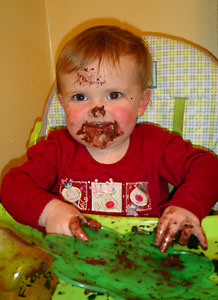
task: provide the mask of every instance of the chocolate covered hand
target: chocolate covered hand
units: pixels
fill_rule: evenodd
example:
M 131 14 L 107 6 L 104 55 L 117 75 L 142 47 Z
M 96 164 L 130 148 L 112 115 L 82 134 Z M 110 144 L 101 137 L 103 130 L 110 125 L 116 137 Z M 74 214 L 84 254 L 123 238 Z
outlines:
M 201 227 L 200 223 L 198 219 L 194 214 L 187 210 L 183 208 L 175 206 L 168 206 L 165 210 L 159 221 L 156 234 L 155 241 L 156 245 L 160 247 L 160 252 L 165 253 L 169 246 L 179 231 L 181 232 L 178 242 L 182 245 L 187 245 L 189 239 L 192 234 L 196 236 L 198 239 L 203 250 L 207 250 L 207 242 L 206 237 Z
M 47 233 L 64 234 L 62 235 L 74 236 L 84 242 L 88 242 L 88 236 L 84 232 L 80 226 L 86 226 L 91 228 L 92 230 L 97 231 L 101 226 L 100 224 L 89 218 L 87 218 L 78 211 L 78 209 L 71 204 L 69 204 L 57 199 L 54 199 L 48 203 L 39 219 L 39 225 L 45 227 Z

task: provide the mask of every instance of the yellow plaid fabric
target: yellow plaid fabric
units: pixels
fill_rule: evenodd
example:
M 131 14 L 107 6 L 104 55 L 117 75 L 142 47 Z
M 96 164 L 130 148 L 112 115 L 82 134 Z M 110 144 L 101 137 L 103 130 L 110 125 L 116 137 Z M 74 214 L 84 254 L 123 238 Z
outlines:
M 186 98 L 184 116 L 183 135 L 184 139 L 191 140 L 193 144 L 202 146 L 212 150 L 218 154 L 218 61 L 203 50 L 183 41 L 162 36 L 150 35 L 144 37 L 148 42 L 149 46 L 153 56 L 154 66 L 155 85 L 152 90 L 151 103 L 144 114 L 139 121 L 147 121 L 159 124 L 165 128 L 173 130 L 173 118 L 175 98 Z

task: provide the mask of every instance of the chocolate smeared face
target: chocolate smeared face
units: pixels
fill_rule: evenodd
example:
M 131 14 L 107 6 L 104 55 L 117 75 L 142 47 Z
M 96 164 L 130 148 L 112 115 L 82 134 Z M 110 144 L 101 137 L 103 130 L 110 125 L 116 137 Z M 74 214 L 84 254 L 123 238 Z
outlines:
M 90 122 L 90 123 L 86 121 L 77 133 L 77 135 L 82 135 L 82 139 L 86 142 L 90 144 L 95 147 L 103 148 L 107 147 L 108 143 L 112 142 L 113 140 L 123 134 L 123 132 L 116 121 L 114 122 L 100 122 L 94 123 L 96 122 Z
M 129 138 L 135 126 L 136 122 L 138 116 L 143 114 L 149 99 L 149 93 L 141 88 L 136 71 L 135 61 L 130 57 L 123 56 L 118 63 L 112 64 L 106 60 L 103 60 L 100 65 L 98 59 L 87 66 L 83 66 L 77 71 L 70 73 L 63 74 L 61 78 L 61 92 L 58 97 L 64 109 L 66 117 L 68 131 L 75 140 L 87 147 L 90 152 L 97 154 L 108 154 L 110 161 L 115 156 L 118 150 L 123 153 L 126 151 L 129 144 Z M 100 150 L 107 148 L 105 151 Z M 110 152 L 106 151 L 110 148 Z

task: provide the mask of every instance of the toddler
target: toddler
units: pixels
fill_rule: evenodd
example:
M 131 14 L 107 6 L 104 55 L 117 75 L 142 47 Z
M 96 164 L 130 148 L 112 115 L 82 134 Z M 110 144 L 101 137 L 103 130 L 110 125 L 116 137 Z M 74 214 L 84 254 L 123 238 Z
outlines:
M 95 230 L 101 227 L 98 223 L 85 217 L 82 213 L 91 213 L 120 216 L 150 216 L 159 218 L 155 241 L 164 254 L 174 237 L 181 231 L 179 242 L 186 245 L 192 233 L 197 236 L 203 249 L 207 249 L 207 241 L 200 224 L 218 199 L 218 159 L 212 154 L 201 149 L 194 148 L 189 142 L 185 142 L 180 136 L 169 132 L 151 124 L 136 124 L 137 117 L 143 115 L 149 102 L 152 79 L 152 59 L 148 48 L 141 38 L 130 32 L 115 26 L 96 26 L 82 32 L 66 44 L 59 56 L 56 67 L 57 87 L 58 97 L 66 115 L 67 129 L 62 129 L 51 132 L 47 139 L 39 142 L 28 150 L 28 160 L 24 165 L 10 170 L 3 180 L 1 194 L 2 204 L 17 221 L 47 232 L 75 236 L 85 242 L 89 239 L 80 226 L 85 224 Z M 176 192 L 170 197 L 168 187 L 168 182 L 176 187 Z

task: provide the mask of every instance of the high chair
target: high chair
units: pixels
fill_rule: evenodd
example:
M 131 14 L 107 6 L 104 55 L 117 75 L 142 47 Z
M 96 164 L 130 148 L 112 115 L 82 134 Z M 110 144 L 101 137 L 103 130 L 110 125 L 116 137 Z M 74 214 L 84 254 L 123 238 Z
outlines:
M 151 122 L 178 133 L 186 140 L 190 140 L 193 144 L 207 149 L 218 155 L 218 60 L 206 50 L 195 44 L 183 39 L 163 34 L 149 32 L 143 37 L 145 41 L 149 45 L 153 58 L 153 82 L 151 96 L 151 101 L 144 115 L 138 119 L 138 122 Z M 34 145 L 40 138 L 45 138 L 51 130 L 66 126 L 65 116 L 62 108 L 58 100 L 54 86 L 45 110 L 42 122 L 37 122 L 30 138 L 30 146 Z M 92 217 L 99 221 L 103 226 L 108 227 L 122 234 L 130 231 L 135 226 L 143 226 L 144 230 L 153 231 L 157 224 L 157 218 L 117 217 L 113 217 L 92 215 Z M 111 297 L 97 293 L 88 291 L 82 288 L 76 287 L 59 278 L 59 282 L 53 295 L 52 300 L 91 299 L 112 299 Z M 28 241 L 37 240 L 38 245 L 42 245 L 42 235 L 35 230 L 17 223 L 1 208 L 0 214 L 1 218 L 0 226 L 10 228 L 23 239 Z M 214 229 L 218 224 L 218 216 L 213 215 L 207 217 L 203 220 L 202 225 L 207 236 L 209 246 L 207 251 L 198 250 L 198 253 L 203 252 L 209 259 L 218 260 L 218 244 L 216 241 L 217 236 Z M 4 286 L 5 290 L 14 295 L 10 298 L 6 296 L 0 294 L 0 300 L 9 299 L 20 299 L 20 294 L 14 292 L 9 288 Z M 21 289 L 28 283 L 21 282 L 14 287 L 15 292 Z M 218 278 L 214 275 L 211 279 L 218 283 Z M 53 286 L 56 286 L 55 275 L 53 278 Z M 2 289 L 1 284 L 1 267 L 0 270 L 0 289 Z M 213 210 L 214 215 L 218 209 L 215 206 Z M 1 246 L 0 247 L 0 262 L 2 257 Z M 30 294 L 26 299 L 33 299 Z M 36 298 L 40 300 L 45 298 Z M 186 250 L 190 251 L 186 246 Z

